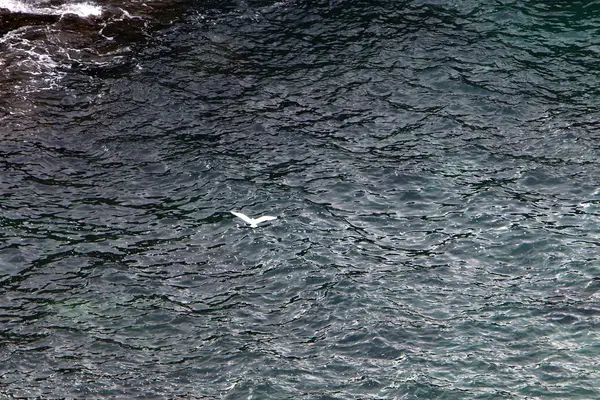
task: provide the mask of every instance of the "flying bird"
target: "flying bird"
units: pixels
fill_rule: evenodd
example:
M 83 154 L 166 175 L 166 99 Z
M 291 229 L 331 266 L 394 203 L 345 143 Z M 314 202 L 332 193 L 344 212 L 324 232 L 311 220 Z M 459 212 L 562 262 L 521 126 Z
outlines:
M 229 211 L 232 212 L 230 213 L 238 217 L 250 225 L 251 228 L 256 228 L 259 224 L 263 222 L 277 219 L 277 217 L 271 216 L 262 216 L 256 219 L 248 217 L 248 216 L 242 213 L 233 211 Z

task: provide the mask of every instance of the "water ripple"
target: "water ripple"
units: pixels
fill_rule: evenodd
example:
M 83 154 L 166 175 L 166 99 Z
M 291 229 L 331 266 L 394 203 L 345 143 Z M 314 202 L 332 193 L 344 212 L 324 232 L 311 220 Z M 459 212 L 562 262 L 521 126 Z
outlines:
M 595 6 L 560 2 L 555 4 L 388 2 L 343 1 L 261 1 L 188 3 L 151 12 L 166 28 L 121 27 L 114 54 L 130 53 L 129 44 L 137 46 L 135 63 L 67 69 L 53 90 L 27 98 L 32 112 L 7 112 L 0 138 L 0 297 L 2 394 L 8 397 L 176 398 L 500 398 L 597 397 L 595 358 L 598 305 L 598 236 L 597 138 Z M 228 213 L 232 208 L 253 215 L 277 215 L 279 219 L 253 230 Z

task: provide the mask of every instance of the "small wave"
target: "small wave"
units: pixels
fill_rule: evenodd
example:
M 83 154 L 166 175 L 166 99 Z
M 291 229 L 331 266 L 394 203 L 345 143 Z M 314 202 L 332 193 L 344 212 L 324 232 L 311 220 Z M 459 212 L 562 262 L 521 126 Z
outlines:
M 0 9 L 6 9 L 14 13 L 32 14 L 41 15 L 57 15 L 74 14 L 81 17 L 101 16 L 103 11 L 102 6 L 87 2 L 80 3 L 64 4 L 57 6 L 52 6 L 45 3 L 27 3 L 22 1 L 8 0 L 0 0 Z

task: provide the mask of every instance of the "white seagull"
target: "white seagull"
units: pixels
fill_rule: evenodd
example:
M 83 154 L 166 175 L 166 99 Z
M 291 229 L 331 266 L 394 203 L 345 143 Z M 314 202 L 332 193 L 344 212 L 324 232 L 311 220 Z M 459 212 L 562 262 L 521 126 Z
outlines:
M 238 217 L 250 225 L 251 228 L 256 228 L 259 224 L 263 222 L 277 219 L 277 217 L 271 216 L 262 216 L 256 219 L 248 217 L 248 216 L 242 213 L 233 211 L 229 211 L 232 212 L 230 213 Z

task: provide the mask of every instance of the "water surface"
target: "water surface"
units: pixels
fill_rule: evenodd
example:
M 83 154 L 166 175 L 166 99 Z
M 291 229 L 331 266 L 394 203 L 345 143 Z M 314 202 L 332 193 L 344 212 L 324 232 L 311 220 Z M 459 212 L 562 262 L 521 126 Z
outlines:
M 10 398 L 51 398 L 502 399 L 599 398 L 598 379 L 600 165 L 598 161 L 599 4 L 584 2 L 368 1 L 297 1 L 196 2 L 152 3 L 147 10 L 135 3 L 86 3 L 101 8 L 99 15 L 10 11 L 11 27 L 0 39 L 0 124 L 0 394 Z M 276 220 L 251 230 L 228 211 L 279 216 Z M 76 3 L 54 3 L 55 9 Z

